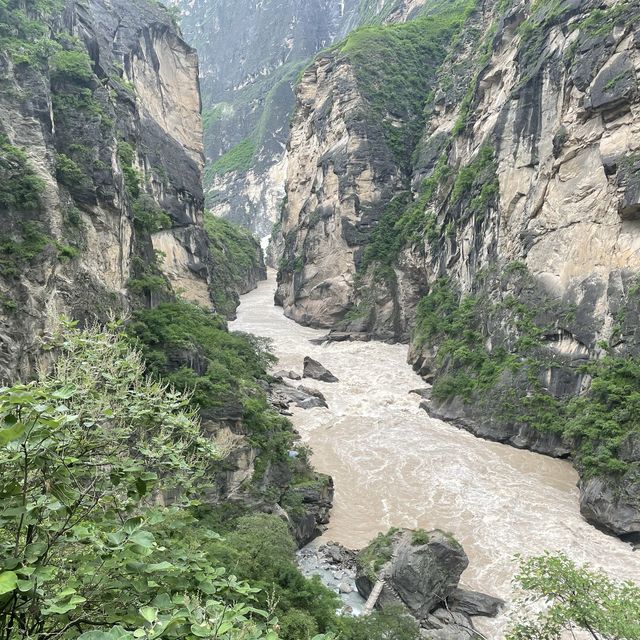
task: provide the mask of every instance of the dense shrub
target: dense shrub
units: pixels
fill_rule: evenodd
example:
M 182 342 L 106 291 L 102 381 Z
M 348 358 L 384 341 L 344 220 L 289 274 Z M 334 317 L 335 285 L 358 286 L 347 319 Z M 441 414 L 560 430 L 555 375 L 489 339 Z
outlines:
M 6 137 L 0 134 L 0 208 L 11 208 L 25 211 L 41 209 L 41 202 L 40 198 L 45 184 L 32 168 L 24 151 L 10 144 Z

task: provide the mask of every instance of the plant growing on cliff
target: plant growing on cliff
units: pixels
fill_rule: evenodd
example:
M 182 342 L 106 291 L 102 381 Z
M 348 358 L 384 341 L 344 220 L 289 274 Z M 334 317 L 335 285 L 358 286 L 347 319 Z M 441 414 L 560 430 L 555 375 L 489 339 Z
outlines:
M 7 137 L 0 133 L 0 209 L 6 209 L 10 208 L 24 211 L 39 210 L 41 206 L 40 198 L 44 188 L 44 182 L 34 171 L 24 151 L 10 144 Z
M 350 34 L 341 48 L 341 52 L 352 64 L 360 92 L 364 97 L 374 119 L 381 122 L 384 137 L 399 166 L 408 171 L 410 159 L 425 120 L 424 107 L 433 74 L 427 70 L 435 70 L 444 58 L 447 44 L 475 9 L 475 2 L 464 0 L 445 4 L 428 15 L 422 16 L 403 24 L 364 27 Z
M 507 636 L 508 640 L 554 640 L 564 637 L 565 632 L 583 631 L 595 640 L 640 640 L 640 588 L 631 582 L 615 582 L 602 572 L 592 570 L 588 566 L 578 567 L 563 554 L 557 555 L 547 554 L 522 560 L 519 572 L 515 579 L 516 584 L 526 592 L 521 601 L 520 617 Z M 531 612 L 531 604 L 540 602 L 546 605 L 542 613 Z

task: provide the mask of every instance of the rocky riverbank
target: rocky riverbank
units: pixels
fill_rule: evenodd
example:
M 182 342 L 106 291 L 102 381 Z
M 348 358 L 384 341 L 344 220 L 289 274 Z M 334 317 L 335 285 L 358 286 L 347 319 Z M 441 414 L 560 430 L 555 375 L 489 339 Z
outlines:
M 420 625 L 422 638 L 434 640 L 467 640 L 478 637 L 472 618 L 479 616 L 496 617 L 505 604 L 502 600 L 482 593 L 461 588 L 459 584 L 461 574 L 468 566 L 469 560 L 461 545 L 452 536 L 441 531 L 407 530 L 391 529 L 388 533 L 379 535 L 366 547 L 359 551 L 350 550 L 335 542 L 309 545 L 298 552 L 298 563 L 302 572 L 309 577 L 317 575 L 324 584 L 340 595 L 344 604 L 343 612 L 357 615 L 366 615 L 370 612 L 365 605 L 378 580 L 384 580 L 384 585 L 372 606 L 381 609 L 394 607 L 413 617 Z

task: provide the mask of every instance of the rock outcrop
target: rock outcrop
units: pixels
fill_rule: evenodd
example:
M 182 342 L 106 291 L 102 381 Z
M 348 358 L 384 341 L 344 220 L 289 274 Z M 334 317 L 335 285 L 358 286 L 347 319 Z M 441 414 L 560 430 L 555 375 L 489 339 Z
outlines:
M 460 11 L 456 35 L 431 52 L 420 73 L 413 70 L 420 39 L 404 25 L 361 34 L 318 58 L 302 77 L 289 145 L 287 200 L 282 216 L 278 301 L 287 315 L 302 323 L 411 342 L 409 360 L 434 390 L 426 406 L 435 415 L 485 437 L 559 457 L 573 456 L 581 475 L 582 511 L 589 520 L 622 537 L 640 535 L 640 454 L 629 442 L 636 429 L 621 408 L 614 419 L 620 431 L 610 438 L 585 405 L 615 408 L 615 385 L 638 384 L 634 363 L 640 352 L 640 307 L 636 301 L 640 269 L 639 186 L 640 123 L 638 1 L 625 0 L 608 5 L 595 0 L 564 0 L 560 3 L 515 1 L 506 5 L 485 1 L 463 16 L 461 6 L 448 4 L 447 11 Z M 405 87 L 421 83 L 421 111 L 406 112 Z M 414 20 L 438 42 L 437 16 Z M 386 65 L 375 56 L 375 50 L 384 50 Z M 398 153 L 398 138 L 404 134 L 406 146 Z M 385 96 L 376 92 L 380 85 L 390 89 Z M 398 46 L 403 37 L 415 46 Z
M 303 370 L 303 378 L 310 378 L 330 383 L 334 383 L 339 381 L 337 377 L 334 375 L 319 362 L 308 356 L 304 357 Z
M 423 630 L 422 635 L 427 638 L 474 638 L 474 629 L 470 616 L 477 615 L 496 615 L 504 603 L 496 598 L 458 588 L 461 575 L 468 565 L 468 559 L 461 545 L 450 535 L 438 530 L 428 532 L 392 529 L 386 534 L 381 534 L 367 547 L 358 553 L 356 560 L 357 570 L 356 585 L 360 594 L 365 598 L 369 596 L 378 580 L 384 580 L 384 584 L 376 605 L 381 608 L 400 605 L 418 621 Z

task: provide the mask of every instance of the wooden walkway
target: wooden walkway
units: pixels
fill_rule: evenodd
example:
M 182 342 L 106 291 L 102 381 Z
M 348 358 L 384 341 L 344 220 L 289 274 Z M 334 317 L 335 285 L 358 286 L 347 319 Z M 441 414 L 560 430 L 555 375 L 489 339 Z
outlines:
M 372 611 L 380 595 L 385 584 L 385 580 L 383 578 L 379 578 L 375 584 L 364 606 L 363 610 L 362 615 L 369 615 Z

